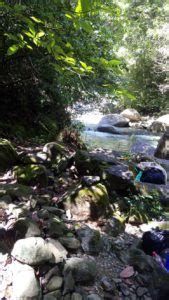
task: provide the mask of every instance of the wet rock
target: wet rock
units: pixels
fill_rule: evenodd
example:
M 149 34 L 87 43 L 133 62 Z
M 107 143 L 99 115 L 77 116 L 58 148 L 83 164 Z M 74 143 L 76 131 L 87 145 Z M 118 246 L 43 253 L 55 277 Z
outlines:
M 75 281 L 76 282 L 85 284 L 90 282 L 91 283 L 95 278 L 97 272 L 96 265 L 95 261 L 91 260 L 92 259 L 82 258 L 73 257 L 68 259 L 67 260 L 64 267 L 64 275 L 65 277 L 67 273 L 72 272 L 73 277 Z
M 129 108 L 130 109 L 126 109 L 122 112 L 121 112 L 120 116 L 121 115 L 126 118 L 130 120 L 132 122 L 137 122 L 141 120 L 141 117 L 137 110 Z
M 128 128 L 121 128 L 114 126 L 102 126 L 99 131 L 104 132 L 106 132 L 119 135 L 126 135 L 141 134 L 145 133 L 145 131 L 141 129 L 126 127 Z
M 14 165 L 16 164 L 18 157 L 17 153 L 10 141 L 1 138 L 0 141 L 0 171 L 4 171 L 10 168 Z
M 73 293 L 71 297 L 71 300 L 83 300 L 83 297 L 78 293 Z
M 150 127 L 150 131 L 151 130 L 154 132 L 164 132 L 168 130 L 169 128 L 169 114 L 165 114 L 167 115 L 164 115 L 160 117 L 153 122 Z
M 63 283 L 63 278 L 59 276 L 55 276 L 51 277 L 51 278 L 46 285 L 47 290 L 51 292 L 52 291 L 59 289 L 60 289 Z
M 26 218 L 20 218 L 22 219 L 18 219 L 14 225 L 13 230 L 14 228 L 15 233 L 15 237 L 16 235 L 17 239 L 20 239 L 30 237 L 37 237 L 41 235 L 41 231 L 36 223 L 30 219 Z
M 88 218 L 95 219 L 96 219 L 102 216 L 108 215 L 110 211 L 109 200 L 108 194 L 105 186 L 104 185 L 99 183 L 99 184 L 93 186 L 89 188 L 89 187 L 84 188 L 79 190 L 75 193 L 69 197 L 67 197 L 64 201 L 64 206 L 65 210 L 70 210 L 70 212 L 73 217 L 73 219 L 80 220 L 84 220 Z
M 123 222 L 118 219 L 114 217 L 110 218 L 112 219 L 108 219 L 105 227 L 106 234 L 107 232 L 110 236 L 114 236 L 114 237 L 124 232 L 125 228 L 125 226 L 124 222 Z
M 60 238 L 59 239 L 60 242 L 66 249 L 71 250 L 77 250 L 81 245 L 79 240 L 74 237 L 62 237 Z
M 30 238 L 21 239 L 17 241 L 14 245 L 14 247 L 11 254 L 14 258 L 23 263 L 30 265 L 37 265 L 42 263 L 46 261 L 53 261 L 53 254 L 49 249 L 47 243 L 40 237 L 28 237 Z
M 166 134 L 165 132 L 159 141 L 154 155 L 159 158 L 164 159 L 169 159 L 169 132 L 166 132 Z
M 52 238 L 47 238 L 46 240 L 48 249 L 51 254 L 52 252 L 53 257 L 52 258 L 52 262 L 57 263 L 61 262 L 67 258 L 68 251 L 67 253 L 67 251 L 58 240 L 50 239 Z
M 77 233 L 81 241 L 81 246 L 85 253 L 93 255 L 97 254 L 100 252 L 102 245 L 100 233 L 98 230 L 93 229 L 86 225 L 83 225 L 79 230 L 78 228 Z
M 33 165 L 22 166 L 24 167 L 18 166 L 17 165 L 14 169 L 14 175 L 19 183 L 27 185 L 37 185 L 42 187 L 46 187 L 48 184 L 48 180 L 47 169 L 44 167 L 46 166 L 31 164 Z
M 35 276 L 34 269 L 31 267 L 27 265 L 18 263 L 19 262 L 15 262 L 13 266 L 13 293 L 12 295 L 14 299 L 26 300 L 31 299 L 41 299 L 41 291 L 39 283 Z
M 105 179 L 110 188 L 116 190 L 123 190 L 128 189 L 133 187 L 133 182 L 134 176 L 133 178 L 133 173 L 130 171 L 128 166 L 123 164 L 119 164 L 111 167 L 105 170 Z
M 61 291 L 59 290 L 58 290 L 48 293 L 43 296 L 43 300 L 60 300 L 61 298 Z
M 101 131 L 103 127 L 115 126 L 118 127 L 127 127 L 129 124 L 129 119 L 128 119 L 123 116 L 119 114 L 108 114 L 110 115 L 103 116 L 103 117 L 99 123 L 97 129 L 99 131 Z
M 67 227 L 66 226 L 62 220 L 58 217 L 53 217 L 55 218 L 50 219 L 49 228 L 48 232 L 49 236 L 57 238 L 60 237 L 64 236 L 68 231 Z

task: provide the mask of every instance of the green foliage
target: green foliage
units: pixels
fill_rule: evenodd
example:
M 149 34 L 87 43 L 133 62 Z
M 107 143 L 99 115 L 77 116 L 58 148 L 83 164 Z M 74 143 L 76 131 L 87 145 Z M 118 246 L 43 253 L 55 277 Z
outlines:
M 136 222 L 142 223 L 147 222 L 154 219 L 158 219 L 163 216 L 163 213 L 162 208 L 159 201 L 159 197 L 158 193 L 154 192 L 153 192 L 148 195 L 144 195 L 138 194 L 140 195 L 131 195 L 122 199 L 124 207 L 124 211 L 128 221 L 133 220 Z

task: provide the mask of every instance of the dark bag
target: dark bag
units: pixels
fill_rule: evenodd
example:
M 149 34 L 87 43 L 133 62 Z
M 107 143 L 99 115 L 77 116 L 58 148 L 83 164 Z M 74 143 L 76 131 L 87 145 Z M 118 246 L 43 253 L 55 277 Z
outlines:
M 153 230 L 144 233 L 142 239 L 142 247 L 145 253 L 151 255 L 152 255 L 153 250 L 154 251 L 159 254 L 164 250 L 164 249 L 169 248 L 169 230 Z
M 144 170 L 141 176 L 140 181 L 143 182 L 158 184 L 165 184 L 165 177 L 162 171 L 158 169 L 154 168 L 152 168 L 150 169 Z

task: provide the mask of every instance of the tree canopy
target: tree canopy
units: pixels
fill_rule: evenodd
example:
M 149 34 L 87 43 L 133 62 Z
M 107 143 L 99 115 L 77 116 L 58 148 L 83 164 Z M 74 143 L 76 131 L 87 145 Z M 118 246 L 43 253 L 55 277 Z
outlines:
M 1 15 L 2 19 L 0 48 L 1 54 L 1 82 L 0 86 L 2 98 L 1 103 L 1 121 L 12 119 L 17 126 L 24 126 L 28 125 L 49 131 L 61 128 L 67 120 L 65 110 L 68 105 L 78 100 L 98 99 L 103 95 L 107 95 L 112 101 L 116 99 L 119 107 L 135 107 L 146 113 L 155 112 L 166 107 L 167 103 L 167 75 L 165 46 L 166 40 L 165 28 L 166 24 L 166 1 L 157 1 L 146 0 L 142 1 L 84 0 L 73 1 L 59 0 L 44 0 L 43 2 L 34 0 L 8 0 L 0 2 Z M 57 119 L 57 125 L 52 121 Z

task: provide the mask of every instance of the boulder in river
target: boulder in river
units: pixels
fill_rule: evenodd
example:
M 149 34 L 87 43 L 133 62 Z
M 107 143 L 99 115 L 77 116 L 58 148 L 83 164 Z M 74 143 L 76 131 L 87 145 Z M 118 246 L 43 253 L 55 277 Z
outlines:
M 123 116 L 119 114 L 108 114 L 110 115 L 105 115 L 101 120 L 98 125 L 97 131 L 102 131 L 102 128 L 114 126 L 119 127 L 128 127 L 129 125 L 129 119 L 128 119 Z
M 0 171 L 4 171 L 10 168 L 17 163 L 18 155 L 12 144 L 8 140 L 2 139 L 0 139 Z
M 132 122 L 137 122 L 141 120 L 141 117 L 138 111 L 134 109 L 130 108 L 129 109 L 125 109 L 123 112 L 122 111 L 120 115 L 122 115 L 122 116 L 127 118 L 128 119 Z
M 110 126 L 110 125 L 108 126 L 104 125 L 101 127 L 99 127 L 98 131 L 112 133 L 112 134 L 125 135 L 143 134 L 146 132 L 143 129 L 131 128 L 128 127 L 122 128 L 114 126 Z
M 169 130 L 169 114 L 165 114 L 167 115 L 164 115 L 160 117 L 153 122 L 150 127 L 150 131 L 151 130 L 154 132 L 164 132 Z
M 154 155 L 159 158 L 164 159 L 169 159 L 169 132 L 165 132 L 159 141 Z

